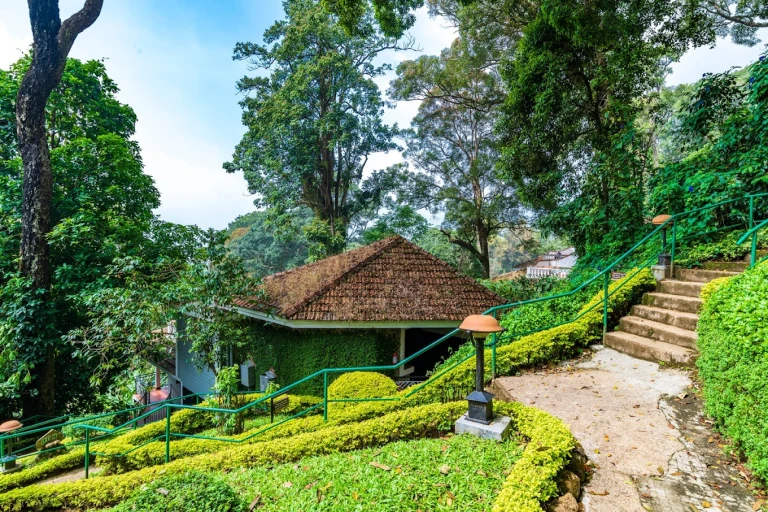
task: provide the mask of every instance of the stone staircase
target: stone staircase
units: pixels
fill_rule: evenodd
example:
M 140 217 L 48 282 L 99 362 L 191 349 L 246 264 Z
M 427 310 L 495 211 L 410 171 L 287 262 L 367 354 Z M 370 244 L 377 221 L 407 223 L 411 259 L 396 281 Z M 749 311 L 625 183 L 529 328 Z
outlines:
M 702 269 L 676 269 L 674 279 L 664 279 L 657 286 L 657 291 L 644 294 L 642 304 L 633 306 L 630 315 L 621 318 L 618 331 L 608 332 L 604 338 L 604 345 L 641 359 L 689 365 L 693 364 L 698 354 L 696 346 L 698 315 L 702 302 L 699 297 L 704 284 L 716 278 L 737 275 L 748 267 L 749 262 L 707 262 Z

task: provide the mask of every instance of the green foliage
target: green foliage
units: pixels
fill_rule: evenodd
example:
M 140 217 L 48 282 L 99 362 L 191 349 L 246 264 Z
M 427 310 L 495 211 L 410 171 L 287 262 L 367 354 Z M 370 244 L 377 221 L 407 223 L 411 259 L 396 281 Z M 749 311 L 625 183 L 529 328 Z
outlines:
M 557 496 L 558 492 L 555 480 L 557 473 L 564 468 L 571 458 L 576 442 L 568 427 L 560 420 L 543 411 L 517 403 L 502 404 L 501 409 L 512 417 L 515 430 L 522 436 L 529 440 L 521 458 L 512 468 L 493 506 L 493 512 L 540 512 L 543 503 Z
M 151 177 L 144 174 L 138 144 L 130 139 L 135 129 L 136 116 L 132 109 L 115 99 L 119 89 L 107 75 L 103 62 L 68 60 L 60 83 L 47 103 L 46 138 L 50 146 L 53 171 L 52 231 L 49 235 L 52 271 L 52 291 L 47 299 L 18 273 L 20 231 L 22 166 L 17 152 L 15 136 L 15 99 L 22 77 L 31 62 L 26 56 L 0 75 L 0 233 L 0 397 L 0 416 L 7 417 L 19 413 L 21 395 L 33 400 L 37 391 L 29 370 L 42 360 L 49 347 L 53 348 L 55 357 L 68 364 L 56 364 L 56 410 L 92 410 L 101 407 L 96 397 L 110 385 L 107 378 L 99 388 L 88 388 L 88 377 L 94 372 L 95 362 L 73 357 L 74 348 L 62 341 L 61 335 L 86 323 L 87 309 L 79 299 L 105 287 L 121 287 L 121 276 L 107 272 L 115 257 L 162 250 L 150 234 L 156 225 L 152 212 L 159 204 L 159 194 Z
M 744 257 L 750 254 L 751 248 L 751 239 L 738 246 L 737 242 L 745 232 L 737 229 L 711 241 L 693 242 L 688 243 L 679 251 L 680 257 L 676 259 L 675 264 L 684 267 L 700 266 L 703 262 L 716 260 L 725 261 L 742 261 Z M 762 249 L 768 247 L 768 232 L 762 230 L 758 233 L 757 248 Z
M 79 420 L 86 420 L 93 415 L 84 415 L 76 417 L 70 417 L 69 422 L 78 422 L 73 424 L 67 425 L 61 428 L 61 433 L 71 440 L 85 440 L 85 429 L 75 428 L 81 424 L 87 424 L 103 428 L 112 428 L 114 424 L 115 415 L 108 415 L 98 418 L 88 420 L 81 423 Z
M 601 283 L 595 282 L 584 289 L 572 295 L 523 305 L 503 313 L 499 323 L 506 329 L 498 338 L 498 346 L 506 345 L 528 335 L 532 332 L 572 320 L 601 287 Z M 510 298 L 509 302 L 539 298 L 564 293 L 574 288 L 575 284 L 567 279 L 559 279 L 555 278 L 547 283 L 548 278 L 537 280 L 531 280 L 523 277 L 519 280 L 522 285 L 528 287 L 527 293 L 532 293 L 530 297 L 518 299 Z M 436 374 L 475 352 L 474 343 L 470 342 L 466 343 L 437 365 L 433 373 Z M 548 293 L 539 295 L 535 290 L 537 281 L 544 281 L 540 287 L 545 288 L 551 286 Z M 499 283 L 513 283 L 518 280 L 510 280 Z M 499 285 L 503 292 L 506 287 Z M 511 289 L 517 288 L 512 284 Z M 492 285 L 491 290 L 496 291 Z
M 698 347 L 700 355 L 697 364 L 703 385 L 706 412 L 713 417 L 718 427 L 735 442 L 748 458 L 748 464 L 757 476 L 768 481 L 768 434 L 765 429 L 768 419 L 768 400 L 765 393 L 768 370 L 768 290 L 768 265 L 761 264 L 737 277 L 711 285 L 707 292 L 708 297 L 700 314 Z
M 482 268 L 478 259 L 458 246 L 451 243 L 448 237 L 440 230 L 436 228 L 428 228 L 425 233 L 414 241 L 418 245 L 431 254 L 450 264 L 466 275 L 473 277 L 480 278 L 482 274 Z
M 395 235 L 399 235 L 418 244 L 418 242 L 426 233 L 429 228 L 429 224 L 426 218 L 425 218 L 408 205 L 399 205 L 392 210 L 378 217 L 375 223 L 364 231 L 361 238 L 364 245 L 366 245 L 389 237 Z
M 183 339 L 191 343 L 191 351 L 196 354 L 195 363 L 217 373 L 221 356 L 218 340 L 225 340 L 233 347 L 241 346 L 247 341 L 250 323 L 248 319 L 227 309 L 235 299 L 247 293 L 253 294 L 256 282 L 248 276 L 238 260 L 230 255 L 224 245 L 226 233 L 181 226 L 165 231 L 156 231 L 153 235 L 166 244 L 163 252 L 153 258 L 151 253 L 117 259 L 106 275 L 118 281 L 119 286 L 107 286 L 79 297 L 88 313 L 89 324 L 69 332 L 67 338 L 78 344 L 80 353 L 87 358 L 98 358 L 100 371 L 91 374 L 91 380 L 97 382 L 109 370 L 122 368 L 129 362 L 137 360 L 163 360 L 175 341 L 167 327 L 175 328 Z
M 673 140 L 676 145 L 687 150 L 682 158 L 661 168 L 651 182 L 652 192 L 649 200 L 656 212 L 681 212 L 755 193 L 768 192 L 768 184 L 764 170 L 764 163 L 768 157 L 763 141 L 768 131 L 768 108 L 766 92 L 768 88 L 768 63 L 763 56 L 740 74 L 732 71 L 718 74 L 707 74 L 695 85 L 688 103 L 678 116 L 680 128 Z M 687 219 L 678 226 L 678 234 L 702 232 L 734 225 L 742 226 L 747 230 L 749 203 L 743 202 L 700 212 Z M 755 202 L 756 219 L 763 219 L 768 211 L 768 202 L 763 198 Z
M 278 220 L 270 219 L 268 212 L 256 211 L 239 217 L 229 224 L 227 246 L 233 255 L 241 259 L 246 270 L 255 277 L 263 277 L 302 265 L 308 259 L 308 243 L 302 234 L 302 229 L 312 218 L 312 212 L 304 209 L 299 212 Z
M 113 505 L 129 497 L 135 489 L 156 479 L 162 475 L 169 476 L 193 470 L 210 471 L 225 471 L 239 468 L 292 462 L 308 456 L 337 452 L 346 452 L 367 447 L 380 446 L 396 440 L 421 438 L 450 430 L 455 420 L 466 411 L 465 402 L 434 404 L 416 407 L 368 420 L 278 439 L 272 441 L 245 445 L 197 456 L 172 461 L 168 464 L 150 467 L 124 474 L 56 484 L 32 485 L 0 495 L 0 511 L 5 512 L 16 510 L 39 510 L 49 508 L 98 508 Z
M 494 122 L 503 99 L 501 81 L 486 52 L 481 49 L 477 50 L 462 39 L 458 39 L 438 56 L 423 56 L 413 61 L 405 61 L 397 66 L 398 77 L 391 82 L 390 97 L 400 100 L 421 100 L 418 113 L 411 122 L 411 128 L 402 133 L 407 145 L 404 157 L 416 167 L 415 171 L 408 171 L 408 163 L 397 165 L 404 174 L 399 193 L 401 201 L 406 201 L 418 209 L 429 208 L 433 213 L 444 212 L 443 230 L 450 240 L 479 260 L 485 279 L 490 276 L 489 241 L 504 229 L 521 229 L 525 219 L 513 186 L 508 180 L 498 178 L 495 167 L 499 156 L 498 141 L 494 131 Z
M 378 172 L 363 180 L 363 175 L 369 155 L 398 148 L 392 141 L 397 129 L 385 125 L 381 118 L 385 105 L 375 79 L 388 70 L 389 66 L 375 64 L 377 55 L 383 50 L 401 48 L 395 40 L 381 35 L 367 10 L 358 21 L 364 34 L 349 34 L 316 0 L 287 0 L 284 4 L 287 19 L 276 23 L 264 32 L 264 45 L 245 42 L 236 44 L 233 59 L 247 61 L 255 69 L 263 69 L 268 74 L 240 79 L 236 87 L 245 96 L 241 103 L 247 132 L 236 148 L 231 162 L 224 164 L 228 172 L 243 172 L 251 193 L 257 195 L 256 207 L 266 207 L 271 215 L 281 216 L 302 206 L 311 209 L 317 221 L 305 227 L 305 236 L 316 248 L 310 247 L 310 259 L 314 260 L 343 251 L 352 221 L 369 218 L 382 203 L 388 184 L 385 174 Z
M 36 482 L 83 466 L 84 462 L 84 448 L 80 447 L 69 449 L 67 453 L 58 455 L 32 465 L 16 472 L 0 474 L 0 494 L 9 490 L 32 484 Z M 23 460 L 19 462 L 27 462 Z
M 514 375 L 519 369 L 530 366 L 559 360 L 571 355 L 578 349 L 602 339 L 603 313 L 601 306 L 603 295 L 602 290 L 585 304 L 578 313 L 582 317 L 569 323 L 524 336 L 498 348 L 496 352 L 496 375 Z M 456 399 L 471 392 L 474 386 L 476 360 L 472 357 L 449 370 L 449 364 L 455 364 L 460 359 L 454 358 L 440 368 L 443 372 L 432 376 L 436 381 L 419 392 L 417 396 L 422 400 L 447 400 Z M 632 272 L 621 280 L 612 282 L 609 287 L 608 313 L 609 326 L 614 325 L 644 293 L 657 284 L 649 269 L 642 269 L 636 275 Z M 486 375 L 490 379 L 491 371 L 491 349 L 486 349 L 485 357 Z
M 349 329 L 345 330 L 311 329 L 297 330 L 253 322 L 242 359 L 252 359 L 256 365 L 257 373 L 261 373 L 271 366 L 275 368 L 278 383 L 285 386 L 325 368 L 339 368 L 391 364 L 391 356 L 399 347 L 398 331 L 388 330 Z M 323 391 L 322 376 L 297 387 L 293 391 L 297 393 L 321 396 Z M 329 375 L 332 380 L 339 375 Z
M 570 281 L 554 276 L 547 276 L 536 279 L 529 278 L 526 276 L 522 275 L 511 279 L 507 279 L 495 281 L 487 280 L 483 280 L 482 284 L 504 299 L 508 303 L 529 300 L 539 298 L 566 290 L 566 286 L 570 286 Z
M 197 471 L 192 471 L 185 473 L 161 478 L 147 485 L 142 486 L 125 501 L 111 510 L 115 512 L 238 512 L 246 510 L 245 503 L 236 491 L 227 483 L 223 477 Z
M 240 371 L 239 366 L 235 365 L 221 368 L 216 376 L 216 391 L 219 393 L 218 398 L 220 408 L 237 409 L 246 404 L 243 396 L 238 394 L 240 383 Z M 226 435 L 238 434 L 244 431 L 244 415 L 241 413 L 236 414 L 216 413 L 216 418 L 219 432 Z
M 374 372 L 361 372 L 351 372 L 343 374 L 339 377 L 329 386 L 328 393 L 329 399 L 346 399 L 377 398 L 392 397 L 397 395 L 398 390 L 396 385 L 392 379 L 380 373 Z
M 483 440 L 467 434 L 439 439 L 423 439 L 412 441 L 401 441 L 348 454 L 334 454 L 303 459 L 295 465 L 283 465 L 273 468 L 256 468 L 243 472 L 232 473 L 227 480 L 250 502 L 257 493 L 264 511 L 278 511 L 295 510 L 307 511 L 330 510 L 334 511 L 369 510 L 400 512 L 404 510 L 442 510 L 490 511 L 496 492 L 500 490 L 505 478 L 505 471 L 512 467 L 521 454 L 522 448 L 515 438 L 502 443 L 490 440 Z M 439 470 L 444 465 L 451 469 L 445 475 Z M 372 462 L 389 467 L 390 471 L 374 466 Z M 321 495 L 320 500 L 316 491 L 319 487 Z

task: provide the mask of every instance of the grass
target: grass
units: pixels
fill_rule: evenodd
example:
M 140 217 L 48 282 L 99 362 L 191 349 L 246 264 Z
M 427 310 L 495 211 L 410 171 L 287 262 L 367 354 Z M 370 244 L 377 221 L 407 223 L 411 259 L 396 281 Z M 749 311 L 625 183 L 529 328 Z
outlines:
M 305 458 L 297 463 L 241 470 L 227 474 L 209 473 L 211 479 L 228 492 L 216 491 L 214 499 L 203 505 L 197 497 L 162 479 L 141 488 L 114 510 L 144 512 L 178 512 L 196 509 L 247 510 L 251 508 L 261 511 L 372 511 L 441 510 L 489 511 L 512 465 L 520 458 L 524 446 L 513 437 L 502 444 L 465 435 L 449 437 L 396 442 L 377 448 Z M 239 506 L 231 507 L 231 500 L 221 501 L 224 494 L 233 494 L 239 497 Z M 205 480 L 191 474 L 192 479 Z
M 436 439 L 396 442 L 380 448 L 304 459 L 298 463 L 232 473 L 228 477 L 229 482 L 248 503 L 259 497 L 258 503 L 263 511 L 358 510 L 396 511 L 413 510 L 448 510 L 481 511 L 491 510 L 494 499 L 506 477 L 505 473 L 520 456 L 522 449 L 520 443 L 513 439 L 500 443 L 463 435 Z

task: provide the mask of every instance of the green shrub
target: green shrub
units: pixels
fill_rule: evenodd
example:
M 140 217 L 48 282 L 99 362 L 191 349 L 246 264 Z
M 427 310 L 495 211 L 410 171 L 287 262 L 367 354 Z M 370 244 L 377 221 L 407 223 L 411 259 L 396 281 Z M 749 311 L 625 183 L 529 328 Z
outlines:
M 715 241 L 703 242 L 695 239 L 686 247 L 679 249 L 679 257 L 676 257 L 675 264 L 684 267 L 689 267 L 700 266 L 703 262 L 715 260 L 737 261 L 749 254 L 751 249 L 751 241 L 747 241 L 738 246 L 736 242 L 743 235 L 746 228 L 742 228 L 728 233 Z M 768 232 L 762 231 L 758 233 L 758 248 L 764 248 L 768 247 Z
M 579 348 L 602 339 L 603 313 L 601 305 L 603 297 L 602 291 L 584 305 L 579 313 L 585 313 L 576 321 L 529 335 L 496 349 L 496 375 L 512 375 L 522 367 L 559 360 L 571 355 Z M 452 400 L 462 397 L 474 389 L 475 361 L 473 357 L 452 369 L 434 375 L 430 379 L 439 379 L 433 384 L 426 386 L 415 395 L 423 401 Z M 634 275 L 634 271 L 630 271 L 623 279 L 611 283 L 609 287 L 609 325 L 618 321 L 641 296 L 644 292 L 654 287 L 656 282 L 649 269 L 642 269 Z M 491 349 L 486 349 L 485 359 L 486 375 L 489 379 L 491 375 Z
M 346 373 L 337 378 L 333 383 L 329 385 L 328 391 L 329 399 L 349 399 L 372 398 L 380 398 L 396 396 L 398 392 L 395 382 L 390 378 L 380 373 L 360 371 Z
M 712 280 L 705 284 L 702 288 L 700 294 L 700 299 L 705 303 L 708 301 L 712 294 L 727 284 L 732 277 L 721 277 Z
M 554 276 L 547 276 L 535 279 L 522 275 L 514 278 L 494 281 L 490 280 L 481 280 L 482 284 L 504 299 L 509 303 L 534 299 L 568 290 L 571 285 L 570 280 Z
M 72 424 L 64 426 L 61 430 L 62 434 L 71 440 L 84 440 L 85 436 L 85 430 L 75 427 L 82 424 L 87 424 L 104 428 L 112 428 L 114 423 L 115 416 L 111 415 L 85 421 L 94 415 L 85 415 L 71 418 L 70 421 L 83 420 L 82 423 Z
M 464 401 L 446 404 L 433 404 L 411 408 L 366 421 L 333 427 L 267 442 L 244 445 L 212 453 L 173 461 L 161 466 L 155 466 L 119 475 L 98 477 L 87 480 L 41 485 L 32 485 L 0 495 L 0 511 L 7 512 L 25 510 L 44 510 L 48 508 L 96 508 L 110 506 L 128 498 L 133 490 L 156 479 L 162 475 L 170 476 L 191 470 L 210 471 L 226 471 L 238 468 L 292 462 L 307 456 L 350 451 L 372 446 L 379 446 L 398 440 L 419 438 L 450 430 L 454 421 L 467 409 Z
M 114 508 L 112 512 L 236 512 L 246 510 L 245 504 L 231 486 L 221 477 L 212 474 L 195 471 L 184 473 L 161 478 L 147 485 L 143 485 L 131 495 L 129 499 Z
M 0 474 L 0 493 L 38 481 L 83 466 L 84 462 L 84 455 L 85 451 L 83 447 L 72 448 L 67 453 L 61 454 L 49 459 L 39 462 L 15 472 L 10 473 Z
M 766 391 L 768 387 L 768 264 L 761 264 L 738 276 L 712 286 L 715 290 L 710 293 L 701 311 L 698 329 L 698 346 L 700 354 L 697 364 L 703 385 L 706 412 L 714 418 L 718 427 L 727 435 L 732 438 L 748 457 L 750 467 L 763 481 L 768 480 L 768 397 Z
M 521 458 L 514 464 L 494 504 L 493 512 L 541 512 L 541 504 L 557 496 L 558 492 L 555 477 L 568 463 L 575 447 L 576 441 L 567 426 L 560 420 L 543 411 L 517 403 L 497 404 L 497 411 L 511 416 L 513 428 L 522 436 L 529 440 Z
M 294 329 L 271 325 L 255 325 L 250 337 L 251 343 L 247 354 L 255 363 L 260 372 L 272 366 L 276 369 L 277 381 L 284 387 L 318 371 L 327 368 L 347 368 L 391 364 L 392 353 L 399 349 L 399 331 L 391 329 L 348 329 L 344 330 L 322 329 Z M 321 396 L 323 391 L 323 377 L 319 376 L 292 389 L 292 393 Z M 338 374 L 328 377 L 336 378 Z

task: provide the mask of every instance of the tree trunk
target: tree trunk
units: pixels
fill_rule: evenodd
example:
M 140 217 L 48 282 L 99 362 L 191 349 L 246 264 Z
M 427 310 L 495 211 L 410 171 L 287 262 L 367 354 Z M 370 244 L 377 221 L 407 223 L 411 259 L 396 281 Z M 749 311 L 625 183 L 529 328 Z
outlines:
M 33 40 L 33 59 L 29 69 L 23 79 L 18 93 L 16 105 L 17 131 L 19 149 L 23 164 L 22 230 L 20 268 L 22 275 L 30 279 L 34 288 L 45 292 L 44 300 L 49 299 L 51 274 L 47 236 L 51 228 L 51 218 L 53 178 L 45 127 L 45 109 L 49 96 L 61 79 L 68 54 L 76 37 L 96 20 L 101 10 L 103 0 L 86 0 L 84 7 L 62 23 L 59 16 L 58 0 L 28 0 Z M 25 400 L 24 415 L 39 413 L 53 414 L 55 409 L 55 340 L 51 340 L 51 345 L 46 346 L 42 360 L 33 370 L 33 385 L 38 388 L 40 396 Z

